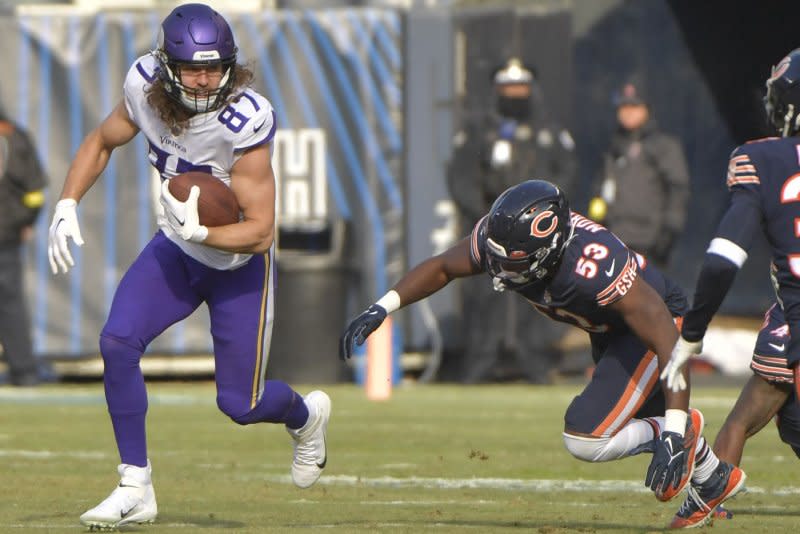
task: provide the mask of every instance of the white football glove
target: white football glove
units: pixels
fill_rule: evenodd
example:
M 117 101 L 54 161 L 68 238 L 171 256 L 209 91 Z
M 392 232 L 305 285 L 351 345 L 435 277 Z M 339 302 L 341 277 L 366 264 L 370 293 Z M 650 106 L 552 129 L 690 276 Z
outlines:
M 692 355 L 701 354 L 703 344 L 702 340 L 694 342 L 687 341 L 683 337 L 679 337 L 672 351 L 670 359 L 660 375 L 661 380 L 666 380 L 666 386 L 674 392 L 678 392 L 686 389 L 687 385 L 682 373 L 683 368 Z
M 169 180 L 163 180 L 161 188 L 160 202 L 164 209 L 166 218 L 169 225 L 185 240 L 200 243 L 204 241 L 208 235 L 208 228 L 199 223 L 198 202 L 200 191 L 199 187 L 193 185 L 186 201 L 182 202 L 176 199 L 169 190 Z
M 53 275 L 59 273 L 59 266 L 66 274 L 70 267 L 74 266 L 74 262 L 69 250 L 68 241 L 69 236 L 79 246 L 84 245 L 78 222 L 76 209 L 77 201 L 73 199 L 67 198 L 56 202 L 55 211 L 49 231 L 48 248 L 48 257 Z

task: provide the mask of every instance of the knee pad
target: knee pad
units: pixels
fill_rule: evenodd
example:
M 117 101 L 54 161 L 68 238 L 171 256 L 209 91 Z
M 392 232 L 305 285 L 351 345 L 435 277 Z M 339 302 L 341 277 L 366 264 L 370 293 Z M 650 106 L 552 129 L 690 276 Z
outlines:
M 584 436 L 579 436 L 571 434 L 563 433 L 564 444 L 567 450 L 577 459 L 589 462 L 599 462 L 611 459 L 605 457 L 606 450 L 611 438 L 599 438 Z

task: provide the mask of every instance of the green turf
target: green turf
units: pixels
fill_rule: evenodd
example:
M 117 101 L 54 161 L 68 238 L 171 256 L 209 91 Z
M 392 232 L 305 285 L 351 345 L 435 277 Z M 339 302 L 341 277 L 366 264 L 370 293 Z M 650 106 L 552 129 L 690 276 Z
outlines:
M 160 512 L 156 525 L 124 528 L 128 532 L 200 532 L 204 533 L 325 532 L 646 532 L 659 531 L 671 518 L 680 502 L 660 503 L 642 486 L 649 455 L 599 465 L 576 461 L 562 448 L 561 433 L 563 412 L 579 387 L 483 386 L 410 386 L 396 389 L 390 402 L 372 403 L 354 385 L 326 387 L 334 403 L 329 433 L 329 465 L 319 484 L 309 490 L 294 489 L 288 477 L 292 445 L 282 427 L 270 425 L 238 427 L 216 410 L 213 385 L 206 383 L 150 383 L 149 443 Z M 28 393 L 0 387 L 0 532 L 81 532 L 78 515 L 104 498 L 117 482 L 115 467 L 118 461 L 100 383 L 80 386 L 46 386 Z M 730 502 L 735 519 L 715 522 L 714 532 L 800 532 L 800 463 L 778 437 L 772 424 L 748 443 L 743 462 L 751 492 Z M 738 392 L 735 388 L 696 389 L 693 404 L 704 411 L 708 435 L 714 437 Z

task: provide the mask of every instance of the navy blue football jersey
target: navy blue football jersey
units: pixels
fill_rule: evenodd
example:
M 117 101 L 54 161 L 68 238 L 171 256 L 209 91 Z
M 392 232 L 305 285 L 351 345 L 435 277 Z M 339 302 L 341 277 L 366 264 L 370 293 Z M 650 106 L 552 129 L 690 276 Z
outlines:
M 574 230 L 572 238 L 568 241 L 556 273 L 546 284 L 538 283 L 511 289 L 522 295 L 539 311 L 555 320 L 577 326 L 592 334 L 619 334 L 629 332 L 629 328 L 620 314 L 607 306 L 624 297 L 637 277 L 641 277 L 656 290 L 665 301 L 673 316 L 679 316 L 686 312 L 687 303 L 683 292 L 654 267 L 649 265 L 644 257 L 628 249 L 623 242 L 603 226 L 572 211 L 571 220 Z M 486 272 L 486 216 L 474 228 L 471 237 L 471 259 Z
M 727 179 L 727 185 L 735 202 L 749 202 L 758 209 L 752 213 L 760 213 L 761 221 L 748 221 L 754 225 L 762 225 L 772 249 L 772 273 L 778 295 L 785 307 L 789 303 L 797 305 L 797 294 L 800 289 L 800 140 L 796 137 L 770 138 L 749 142 L 737 148 L 730 157 Z M 751 243 L 739 243 L 746 250 Z M 739 225 L 745 225 L 745 221 L 739 221 Z M 722 229 L 721 236 L 727 237 Z

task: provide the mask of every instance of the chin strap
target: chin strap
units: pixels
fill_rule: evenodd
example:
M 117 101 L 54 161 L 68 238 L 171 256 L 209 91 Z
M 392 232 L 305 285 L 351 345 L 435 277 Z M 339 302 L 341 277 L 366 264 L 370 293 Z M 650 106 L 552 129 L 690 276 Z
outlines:
M 782 132 L 782 137 L 787 137 L 792 129 L 792 119 L 794 115 L 794 107 L 792 104 L 788 104 L 786 113 L 783 120 L 784 124 Z M 798 125 L 794 124 L 795 128 Z M 800 117 L 799 114 L 796 119 Z M 797 121 L 793 121 L 796 123 Z

